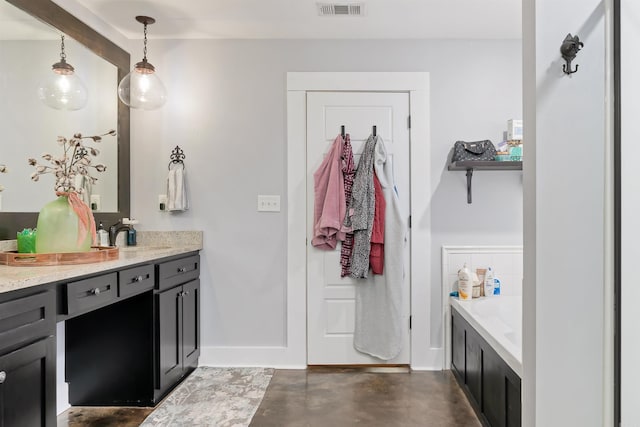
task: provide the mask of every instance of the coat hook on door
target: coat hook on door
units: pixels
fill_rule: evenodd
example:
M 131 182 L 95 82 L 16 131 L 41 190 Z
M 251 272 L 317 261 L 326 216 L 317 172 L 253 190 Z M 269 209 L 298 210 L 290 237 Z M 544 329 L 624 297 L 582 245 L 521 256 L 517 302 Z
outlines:
M 341 135 L 343 139 L 344 139 L 346 135 L 345 130 L 345 125 L 341 125 Z
M 578 65 L 576 65 L 575 70 L 571 70 L 571 63 L 575 58 L 578 52 L 584 45 L 584 43 L 580 41 L 578 36 L 573 36 L 569 33 L 564 40 L 560 48 L 561 53 L 563 58 L 566 62 L 563 66 L 563 72 L 568 75 L 576 73 L 578 69 Z
M 374 137 L 377 136 L 377 126 L 374 125 L 372 128 L 372 134 Z

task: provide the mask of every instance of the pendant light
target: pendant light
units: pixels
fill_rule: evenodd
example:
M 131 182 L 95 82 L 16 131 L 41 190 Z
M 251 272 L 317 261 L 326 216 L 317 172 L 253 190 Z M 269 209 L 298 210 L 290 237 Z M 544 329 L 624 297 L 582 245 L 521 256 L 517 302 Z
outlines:
M 60 61 L 52 65 L 52 73 L 39 83 L 38 92 L 40 100 L 46 105 L 52 108 L 60 110 L 78 110 L 84 107 L 87 102 L 87 91 L 86 87 L 82 81 L 74 72 L 74 67 L 70 64 L 66 62 L 66 57 L 64 39 L 64 35 L 61 35 L 61 46 Z
M 118 94 L 121 101 L 128 106 L 135 109 L 153 110 L 161 107 L 166 102 L 166 91 L 164 86 L 155 73 L 155 69 L 153 65 L 147 61 L 147 25 L 155 23 L 155 19 L 145 16 L 136 16 L 136 20 L 144 25 L 144 55 L 142 61 L 137 63 L 132 71 L 123 78 L 118 87 Z

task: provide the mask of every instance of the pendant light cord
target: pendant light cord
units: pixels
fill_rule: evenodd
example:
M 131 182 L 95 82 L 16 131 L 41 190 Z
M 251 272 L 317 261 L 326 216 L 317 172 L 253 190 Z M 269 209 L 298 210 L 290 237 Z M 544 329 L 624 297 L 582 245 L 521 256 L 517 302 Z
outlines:
M 147 24 L 145 21 L 144 26 L 144 39 L 143 58 L 143 62 L 147 62 Z
M 61 35 L 61 52 L 60 54 L 61 62 L 66 62 L 66 57 L 64 39 L 64 35 Z

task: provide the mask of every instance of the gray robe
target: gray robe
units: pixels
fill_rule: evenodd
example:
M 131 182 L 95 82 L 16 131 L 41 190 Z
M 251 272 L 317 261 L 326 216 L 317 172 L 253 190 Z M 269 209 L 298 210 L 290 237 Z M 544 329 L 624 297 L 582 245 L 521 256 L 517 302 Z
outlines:
M 375 196 L 373 178 L 374 151 L 378 137 L 368 136 L 355 176 L 352 189 L 352 193 L 344 223 L 346 227 L 353 229 L 354 239 L 350 271 L 350 276 L 354 278 L 368 278 L 370 246 L 373 225 L 373 221 L 375 209 Z

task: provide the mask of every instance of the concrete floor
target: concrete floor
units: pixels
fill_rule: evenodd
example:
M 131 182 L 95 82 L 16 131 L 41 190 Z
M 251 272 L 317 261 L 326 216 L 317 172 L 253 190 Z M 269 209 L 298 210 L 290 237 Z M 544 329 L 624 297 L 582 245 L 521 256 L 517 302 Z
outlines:
M 475 427 L 482 426 L 450 371 L 415 372 L 409 373 L 373 373 L 355 369 L 276 370 L 250 426 L 342 427 L 359 425 L 370 426 Z M 138 426 L 154 408 L 87 408 L 75 407 L 58 416 L 58 427 L 75 427 Z
M 437 427 L 460 426 L 482 426 L 450 371 L 399 373 L 369 373 L 356 370 L 323 371 L 277 370 L 274 375 L 259 408 L 253 418 L 250 426 L 279 426 L 337 427 L 358 425 L 369 426 L 419 426 Z

